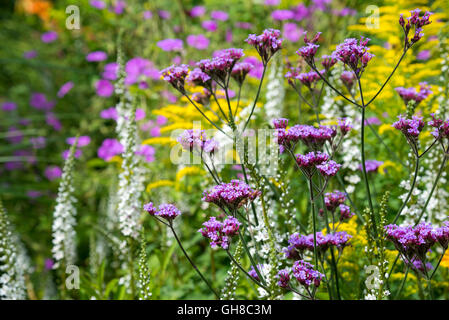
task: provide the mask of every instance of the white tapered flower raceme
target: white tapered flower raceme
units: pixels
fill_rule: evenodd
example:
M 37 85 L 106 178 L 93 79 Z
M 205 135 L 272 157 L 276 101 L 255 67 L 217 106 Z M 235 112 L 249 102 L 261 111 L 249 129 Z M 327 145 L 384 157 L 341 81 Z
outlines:
M 56 205 L 53 214 L 53 218 L 52 233 L 53 237 L 52 241 L 53 245 L 52 251 L 54 262 L 54 269 L 58 268 L 62 264 L 66 266 L 74 263 L 76 258 L 76 234 L 75 229 L 76 221 L 75 217 L 77 212 L 75 205 L 77 200 L 73 195 L 75 190 L 73 184 L 74 156 L 76 148 L 77 142 L 75 142 L 70 149 L 69 155 L 65 162 L 60 184 L 58 189 L 58 193 L 56 201 Z
M 20 255 L 19 249 L 12 233 L 10 224 L 7 217 L 6 211 L 0 201 L 0 300 L 18 300 L 26 298 L 26 290 L 24 274 L 24 265 Z
M 282 58 L 280 54 L 273 58 L 270 67 L 270 72 L 268 78 L 266 90 L 266 102 L 264 106 L 265 111 L 267 118 L 266 117 L 267 122 L 271 123 L 273 119 L 281 117 L 281 113 L 283 109 L 285 93 L 284 78 L 283 72 L 284 68 Z

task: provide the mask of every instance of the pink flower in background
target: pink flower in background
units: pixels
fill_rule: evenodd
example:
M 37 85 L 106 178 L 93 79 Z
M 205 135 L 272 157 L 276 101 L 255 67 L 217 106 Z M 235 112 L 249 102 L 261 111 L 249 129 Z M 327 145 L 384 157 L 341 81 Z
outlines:
M 138 121 L 144 119 L 146 114 L 144 110 L 140 108 L 137 108 L 136 111 L 135 116 L 135 120 Z
M 294 14 L 293 19 L 297 21 L 300 21 L 308 17 L 311 12 L 305 5 L 301 3 L 301 4 L 298 5 L 291 10 L 293 13 Z
M 90 0 L 89 4 L 93 7 L 102 10 L 100 9 L 104 9 L 106 6 L 105 2 L 101 0 Z
M 114 108 L 116 107 L 112 107 L 101 111 L 100 116 L 104 119 L 110 119 L 117 120 L 118 118 L 118 114 L 116 109 Z
M 70 81 L 61 86 L 57 94 L 58 97 L 61 98 L 65 96 L 74 86 L 74 83 Z
M 135 154 L 144 157 L 146 162 L 153 162 L 155 159 L 154 155 L 155 153 L 155 149 L 151 146 L 147 145 L 143 145 L 135 152 Z
M 235 25 L 236 28 L 245 29 L 243 30 L 248 30 L 252 28 L 254 26 L 251 23 L 247 22 L 236 22 Z
M 160 128 L 161 127 L 154 127 L 150 129 L 150 135 L 153 137 L 157 137 L 161 135 Z
M 206 11 L 205 7 L 203 6 L 195 6 L 189 11 L 189 15 L 192 17 L 200 17 L 204 15 Z
M 104 66 L 104 70 L 102 74 L 103 78 L 107 80 L 116 80 L 118 77 L 117 72 L 118 74 L 119 66 L 117 63 L 113 62 L 111 63 L 109 63 Z
M 1 105 L 1 109 L 4 111 L 11 111 L 17 109 L 17 107 L 16 103 L 12 102 L 5 102 Z
M 177 55 L 179 56 L 175 56 L 172 60 L 172 63 L 175 64 L 181 64 L 182 60 L 181 56 Z
M 250 64 L 253 66 L 252 70 L 247 74 L 250 76 L 259 79 L 261 78 L 263 70 L 263 64 L 258 58 L 251 56 L 250 56 L 246 58 L 242 61 Z
M 231 41 L 232 43 L 233 35 L 231 28 L 230 30 L 229 28 L 226 32 L 226 36 L 225 38 L 226 42 L 230 43 Z
M 102 160 L 108 161 L 113 157 L 118 154 L 120 154 L 124 151 L 123 147 L 119 141 L 115 139 L 105 139 L 102 144 L 98 149 L 97 153 L 99 158 L 104 159 Z
M 229 14 L 223 11 L 212 11 L 211 14 L 211 18 L 215 20 L 224 21 L 228 20 Z
M 171 92 L 167 90 L 163 90 L 161 93 L 161 96 L 166 99 L 171 103 L 175 103 L 178 99 L 176 95 L 175 95 Z
M 125 8 L 126 8 L 126 2 L 122 0 L 117 0 L 114 5 L 112 9 L 115 14 L 121 14 L 123 13 Z
M 34 149 L 41 149 L 45 147 L 46 145 L 46 138 L 42 136 L 37 136 L 39 137 L 32 137 L 31 136 L 30 141 Z
M 212 20 L 206 20 L 208 21 L 203 21 L 202 24 L 201 24 L 204 29 L 208 31 L 213 32 L 217 30 L 217 26 L 218 27 L 216 22 Z
M 157 124 L 161 126 L 161 125 L 165 125 L 167 122 L 167 118 L 161 115 L 159 115 L 158 117 L 157 115 L 156 122 Z
M 163 19 L 170 19 L 171 17 L 171 15 L 169 11 L 163 10 L 159 10 L 159 12 L 158 13 L 160 18 Z
M 23 57 L 26 59 L 32 59 L 36 57 L 37 55 L 37 51 L 35 50 L 32 50 L 24 52 Z
M 158 42 L 157 41 L 157 46 L 163 50 L 164 51 L 181 51 L 183 48 L 183 41 L 180 39 L 166 39 Z
M 264 3 L 265 5 L 272 6 L 276 6 L 280 4 L 280 0 L 265 0 Z
M 105 52 L 101 51 L 93 51 L 86 56 L 86 60 L 90 62 L 98 62 L 103 61 L 107 59 L 107 55 Z
M 431 54 L 429 50 L 423 50 L 417 53 L 419 54 L 416 55 L 416 59 L 419 60 L 428 60 L 431 56 Z
M 146 20 L 151 19 L 153 15 L 151 11 L 149 10 L 147 10 L 143 12 L 143 18 Z
M 274 20 L 283 21 L 291 19 L 293 19 L 294 15 L 294 14 L 292 11 L 288 10 L 274 10 L 271 15 L 271 16 Z
M 304 32 L 301 28 L 297 28 L 299 27 L 294 23 L 288 22 L 290 23 L 285 23 L 283 32 L 283 36 L 288 40 L 292 42 L 297 42 L 303 36 Z
M 127 85 L 131 85 L 137 83 L 141 85 L 145 82 L 144 89 L 146 86 L 146 77 L 155 80 L 160 80 L 159 70 L 156 69 L 151 61 L 145 59 L 140 57 L 137 57 L 130 60 L 126 63 L 125 70 L 126 74 L 125 83 Z
M 57 131 L 59 131 L 62 129 L 62 125 L 58 118 L 51 112 L 47 112 L 46 115 L 46 123 L 52 127 Z
M 64 150 L 62 154 L 63 159 L 66 160 L 69 156 L 70 152 L 69 148 L 68 150 Z M 74 154 L 74 158 L 79 158 L 82 154 L 82 153 L 81 149 L 76 149 Z
M 58 39 L 58 35 L 57 32 L 53 31 L 48 31 L 50 32 L 43 33 L 41 36 L 41 41 L 45 43 L 50 43 L 56 41 Z
M 110 97 L 112 94 L 114 90 L 114 86 L 110 83 L 110 81 L 103 79 L 96 81 L 96 92 L 98 96 L 105 97 Z
M 54 263 L 52 259 L 47 258 L 46 260 L 45 258 L 44 266 L 45 270 L 47 270 L 48 271 L 53 269 Z
M 91 142 L 91 138 L 88 136 L 81 136 L 78 138 L 77 147 L 83 147 L 87 145 Z M 69 145 L 73 145 L 75 143 L 76 139 L 76 137 L 70 137 L 66 139 L 66 141 Z
M 188 45 L 199 50 L 203 50 L 208 48 L 210 42 L 208 38 L 201 34 L 197 35 L 191 35 L 187 36 L 186 41 Z
M 33 93 L 31 97 L 29 102 L 32 107 L 37 109 L 40 110 L 50 110 L 54 107 L 55 103 L 54 101 L 48 101 L 46 95 L 42 93 Z
M 52 181 L 62 176 L 62 171 L 60 167 L 56 166 L 49 166 L 45 169 L 44 173 L 45 177 L 49 180 Z

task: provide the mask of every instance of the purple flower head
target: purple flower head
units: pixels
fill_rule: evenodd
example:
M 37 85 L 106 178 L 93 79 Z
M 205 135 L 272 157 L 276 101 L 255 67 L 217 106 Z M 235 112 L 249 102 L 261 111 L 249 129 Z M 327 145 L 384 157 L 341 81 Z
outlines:
M 341 167 L 341 165 L 332 160 L 320 165 L 315 166 L 324 177 L 330 177 L 335 176 L 335 175 Z
M 260 281 L 259 275 L 258 274 L 254 267 L 255 266 L 251 266 L 251 268 L 248 272 L 248 273 L 251 277 L 257 281 Z M 263 270 L 264 269 L 264 265 L 263 264 L 259 264 L 258 263 L 257 268 L 260 274 Z
M 65 96 L 74 86 L 74 83 L 71 81 L 69 81 L 61 86 L 57 94 L 58 97 L 61 98 Z
M 212 217 L 207 221 L 203 223 L 203 228 L 198 230 L 203 236 L 211 240 L 210 244 L 212 248 L 220 247 L 226 250 L 229 249 L 230 242 L 231 238 L 237 235 L 241 224 L 235 217 L 229 216 L 222 222 L 218 221 L 215 217 Z
M 321 58 L 321 63 L 327 72 L 330 68 L 336 64 L 338 60 L 334 56 L 330 55 L 323 55 Z
M 189 15 L 192 17 L 200 17 L 204 15 L 206 11 L 205 7 L 203 6 L 195 6 L 189 11 Z
M 253 65 L 249 63 L 245 62 L 239 62 L 241 63 L 236 63 L 234 67 L 231 72 L 231 75 L 234 80 L 236 80 L 239 85 L 242 85 L 248 73 L 253 69 Z
M 330 193 L 326 193 L 324 198 L 325 202 L 326 209 L 332 212 L 334 212 L 337 207 L 338 207 L 345 202 L 346 198 L 346 194 L 342 192 L 337 190 L 334 190 L 334 191 Z
M 134 57 L 136 58 L 131 59 L 126 63 L 125 70 L 126 74 L 125 83 L 127 85 L 132 85 L 138 83 L 141 89 L 146 89 L 147 85 L 146 81 L 148 77 L 149 78 L 155 80 L 160 80 L 160 73 L 154 66 L 153 62 L 143 58 L 139 57 Z
M 138 150 L 135 151 L 135 154 L 143 157 L 147 163 L 150 163 L 154 161 L 155 159 L 154 154 L 155 156 L 155 151 L 154 147 L 147 145 L 141 145 Z
M 340 76 L 340 79 L 343 83 L 348 89 L 350 91 L 354 83 L 355 77 L 354 73 L 351 71 L 343 71 Z
M 104 66 L 104 71 L 102 74 L 103 78 L 107 80 L 117 80 L 119 67 L 118 63 L 114 62 L 110 63 L 109 63 Z
M 153 15 L 152 11 L 148 10 L 145 10 L 143 13 L 143 18 L 146 20 L 150 19 L 154 16 Z
M 201 25 L 205 30 L 212 32 L 216 31 L 218 27 L 217 22 L 216 22 L 212 20 L 205 20 L 207 21 L 203 21 Z
M 190 72 L 186 80 L 190 83 L 197 86 L 201 86 L 211 91 L 212 86 L 212 82 L 210 76 L 203 72 L 202 72 L 200 68 L 195 68 L 194 70 Z
M 158 42 L 157 41 L 157 46 L 163 50 L 164 51 L 181 51 L 183 48 L 183 41 L 180 39 L 165 39 Z
M 158 13 L 159 17 L 164 20 L 170 19 L 171 17 L 171 13 L 169 11 L 163 10 L 159 10 Z
M 284 118 L 278 118 L 273 120 L 273 126 L 277 129 L 286 129 L 288 125 L 288 119 Z
M 285 147 L 289 147 L 290 145 L 294 145 L 297 141 L 301 140 L 306 146 L 315 151 L 323 150 L 322 149 L 326 141 L 331 142 L 338 132 L 333 127 L 323 126 L 316 128 L 312 126 L 306 125 L 296 125 L 288 129 L 286 136 L 287 136 Z
M 301 260 L 295 262 L 292 268 L 293 275 L 300 284 L 307 288 L 313 285 L 315 287 L 319 287 L 322 279 L 325 276 L 319 272 L 315 270 L 313 265 L 309 263 Z
M 398 121 L 393 123 L 393 127 L 401 131 L 405 136 L 410 143 L 414 145 L 416 142 L 418 137 L 425 125 L 421 117 L 416 116 L 412 116 L 412 119 L 408 119 L 404 117 L 401 115 L 398 116 L 399 120 Z
M 62 158 L 65 160 L 67 160 L 70 154 L 70 150 L 69 149 L 62 151 Z M 74 154 L 74 158 L 78 158 L 82 155 L 82 151 L 80 149 L 76 149 Z
M 293 19 L 294 15 L 295 14 L 291 11 L 289 10 L 285 10 L 277 9 L 279 10 L 274 10 L 271 14 L 271 16 L 273 20 L 282 21 Z
M 353 126 L 350 122 L 350 120 L 346 118 L 341 118 L 343 119 L 338 119 L 338 128 L 339 128 L 341 133 L 343 136 L 347 134 L 351 129 L 352 131 Z
M 101 51 L 95 51 L 90 53 L 86 56 L 86 60 L 89 62 L 98 62 L 103 61 L 107 59 L 107 55 L 105 52 Z
M 417 61 L 418 60 L 422 60 L 423 61 L 428 60 L 431 56 L 431 54 L 429 50 L 423 50 L 419 52 L 418 53 L 416 56 Z
M 313 38 L 312 39 L 308 39 L 307 34 L 307 32 L 304 33 L 304 37 L 303 39 L 305 44 L 315 44 L 319 39 L 322 33 L 323 32 L 317 32 Z
M 181 212 L 175 205 L 171 204 L 161 204 L 158 209 L 159 209 L 154 215 L 165 219 L 168 220 L 172 220 L 176 218 L 177 216 L 181 215 Z
M 45 170 L 44 174 L 47 179 L 51 181 L 61 177 L 62 175 L 62 171 L 60 167 L 56 166 L 48 166 Z
M 408 88 L 398 87 L 394 89 L 398 92 L 398 93 L 404 102 L 404 103 L 407 107 L 408 103 L 412 100 L 415 101 L 417 106 L 421 101 L 422 101 L 428 97 L 432 92 L 429 85 L 428 86 L 426 82 L 421 82 L 419 91 L 418 93 L 414 87 Z
M 353 38 L 349 38 L 344 40 L 342 44 L 337 45 L 335 52 L 333 54 L 336 58 L 352 69 L 357 76 L 360 77 L 369 62 L 375 56 L 368 52 L 369 48 L 366 46 L 370 39 L 368 38 L 361 37 L 359 41 Z
M 297 24 L 292 22 L 288 22 L 284 24 L 283 33 L 284 36 L 288 41 L 295 42 L 299 41 L 304 32 L 301 28 L 298 28 Z
M 260 192 L 250 188 L 247 184 L 242 181 L 238 180 L 231 180 L 231 183 L 222 183 L 213 187 L 211 190 L 206 190 L 203 192 L 203 196 L 202 200 L 206 202 L 213 203 L 223 209 L 228 208 L 232 212 L 233 212 L 248 202 L 252 201 L 259 196 Z
M 90 0 L 89 3 L 92 7 L 96 8 L 101 10 L 102 9 L 106 8 L 106 3 L 105 5 L 104 1 L 100 0 Z
M 106 119 L 111 119 L 116 120 L 118 119 L 118 115 L 117 111 L 115 107 L 110 107 L 110 108 L 102 110 L 100 114 L 101 118 Z
M 197 65 L 201 70 L 209 76 L 215 81 L 221 85 L 221 87 L 225 87 L 227 82 L 228 77 L 232 71 L 232 70 L 239 59 L 244 56 L 243 50 L 241 49 L 230 48 L 230 49 L 221 50 L 211 59 L 205 59 L 198 62 Z
M 145 211 L 152 216 L 154 216 L 156 214 L 157 210 L 155 206 L 154 206 L 152 202 L 150 202 L 146 204 L 145 203 L 143 207 L 144 211 Z
M 289 283 L 291 278 L 290 275 L 289 269 L 286 268 L 286 269 L 279 270 L 279 271 L 276 276 L 277 280 L 278 278 L 277 285 L 282 288 L 286 288 L 289 287 Z
M 184 86 L 185 84 L 185 80 L 188 74 L 189 70 L 187 65 L 184 64 L 179 66 L 173 65 L 161 71 L 165 81 L 169 82 L 172 86 L 183 94 L 185 94 L 185 90 Z
M 223 11 L 212 11 L 211 14 L 211 18 L 215 20 L 224 21 L 228 20 L 229 14 Z
M 101 79 L 97 81 L 95 85 L 96 89 L 96 94 L 101 97 L 109 97 L 113 94 L 114 88 L 113 83 L 112 85 L 110 81 L 103 79 Z
M 445 250 L 447 250 L 449 243 L 449 221 L 445 221 L 443 226 L 440 227 L 435 230 L 436 239 L 444 249 Z
M 88 136 L 80 136 L 78 139 L 77 143 L 77 147 L 83 147 L 87 145 L 91 142 L 91 138 Z M 69 145 L 73 145 L 75 143 L 76 139 L 76 137 L 70 137 L 66 139 L 66 141 Z
M 301 73 L 296 77 L 301 83 L 309 88 L 311 88 L 313 84 L 322 79 L 321 78 L 315 71 L 311 71 L 307 73 Z M 323 70 L 319 72 L 322 74 L 324 73 L 324 70 Z
M 199 152 L 204 148 L 204 145 L 207 139 L 206 134 L 204 130 L 196 129 L 188 129 L 183 132 L 177 139 L 177 140 L 186 151 L 192 152 L 195 150 Z
M 402 14 L 400 15 L 399 22 L 404 32 L 405 40 L 405 49 L 409 48 L 415 43 L 421 39 L 424 35 L 423 31 L 423 27 L 431 23 L 429 19 L 432 13 L 426 11 L 423 16 L 420 17 L 421 9 L 416 9 L 411 11 L 411 16 L 405 20 Z M 409 37 L 409 33 L 413 25 L 414 29 L 413 37 Z
M 123 13 L 126 7 L 126 2 L 123 0 L 116 0 L 114 6 L 113 4 L 112 10 L 115 14 L 119 15 Z
M 266 65 L 273 55 L 282 48 L 282 43 L 284 39 L 280 38 L 281 32 L 276 29 L 265 29 L 261 35 L 250 34 L 245 41 L 256 49 L 260 56 L 264 65 Z
M 235 25 L 235 27 L 241 29 L 248 30 L 253 28 L 253 25 L 251 23 L 247 22 L 236 22 Z
M 62 129 L 62 125 L 61 123 L 54 113 L 50 112 L 47 112 L 46 115 L 46 123 L 54 129 L 54 130 L 59 131 Z
M 17 104 L 13 102 L 7 102 L 9 101 L 2 103 L 1 108 L 4 111 L 12 111 L 17 109 Z
M 219 147 L 219 143 L 217 141 L 213 139 L 210 139 L 205 141 L 203 149 L 205 153 L 211 154 L 211 155 L 216 153 Z
M 115 156 L 122 153 L 124 149 L 122 145 L 118 140 L 114 139 L 105 139 L 102 144 L 98 149 L 97 153 L 99 158 L 104 159 L 102 160 L 108 161 L 110 160 Z
M 314 58 L 316 54 L 319 47 L 320 46 L 313 43 L 307 43 L 306 46 L 301 47 L 296 53 L 302 57 L 309 65 L 314 66 L 315 64 Z
M 54 31 L 48 31 L 50 32 L 43 33 L 41 36 L 41 41 L 45 43 L 50 43 L 56 41 L 58 38 L 58 33 Z
M 449 120 L 443 121 L 442 119 L 438 119 L 436 118 L 434 113 L 431 114 L 432 120 L 428 122 L 428 125 L 434 128 L 434 129 L 431 133 L 434 137 L 436 139 L 449 139 Z
M 347 220 L 354 216 L 354 213 L 352 213 L 349 206 L 342 204 L 339 205 L 340 215 L 339 220 L 342 221 Z
M 365 167 L 367 172 L 376 172 L 380 166 L 384 163 L 383 161 L 373 160 L 366 160 L 365 163 Z M 360 163 L 359 168 L 361 170 L 363 170 L 362 166 Z
M 186 41 L 188 45 L 199 50 L 204 50 L 208 48 L 210 42 L 208 38 L 201 34 L 197 35 L 191 35 L 187 36 Z
M 37 109 L 40 110 L 46 110 L 46 111 L 50 110 L 54 107 L 55 103 L 54 101 L 48 101 L 46 95 L 42 93 L 33 93 L 31 97 L 29 102 L 32 107 Z

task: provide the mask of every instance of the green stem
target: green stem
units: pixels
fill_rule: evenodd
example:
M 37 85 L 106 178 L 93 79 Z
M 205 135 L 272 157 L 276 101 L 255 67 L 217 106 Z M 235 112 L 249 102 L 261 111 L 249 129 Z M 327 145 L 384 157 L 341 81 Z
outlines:
M 407 196 L 401 207 L 398 212 L 393 221 L 393 224 L 395 224 L 399 218 L 403 210 L 406 206 L 411 196 L 415 186 L 418 174 L 419 166 L 419 162 L 420 158 L 418 157 L 416 157 L 414 175 L 411 187 Z

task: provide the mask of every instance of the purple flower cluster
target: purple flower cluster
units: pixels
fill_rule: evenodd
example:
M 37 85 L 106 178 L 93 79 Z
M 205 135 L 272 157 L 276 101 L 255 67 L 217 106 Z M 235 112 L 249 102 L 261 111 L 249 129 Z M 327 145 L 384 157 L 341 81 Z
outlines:
M 206 89 L 211 90 L 212 86 L 212 81 L 210 76 L 205 73 L 199 68 L 196 68 L 192 71 L 191 71 L 186 79 L 188 82 L 194 85 L 199 86 L 205 87 Z
M 331 142 L 336 135 L 337 131 L 331 127 L 321 126 L 317 128 L 307 125 L 296 125 L 288 129 L 280 128 L 276 130 L 277 143 L 281 146 L 285 148 L 291 148 L 300 140 L 308 147 L 314 150 L 321 150 L 325 142 L 327 141 Z M 280 149 L 283 151 L 283 148 Z
M 383 161 L 373 160 L 366 160 L 365 163 L 365 167 L 367 172 L 376 172 L 380 166 L 384 163 Z M 359 166 L 359 170 L 363 170 L 361 163 Z
M 431 133 L 435 138 L 436 139 L 441 139 L 446 138 L 444 139 L 449 139 L 449 120 L 445 120 L 445 121 L 436 118 L 434 113 L 431 114 L 432 120 L 428 122 L 428 125 L 434 128 L 434 129 Z
M 300 261 L 296 261 L 292 267 L 292 271 L 293 275 L 300 284 L 307 288 L 311 286 L 319 287 L 322 279 L 324 278 L 324 275 L 314 269 L 314 265 L 311 264 L 302 260 L 298 260 Z
M 322 79 L 321 78 L 315 71 L 311 71 L 307 73 L 302 73 L 296 76 L 296 80 L 297 78 L 301 83 L 309 88 L 311 88 L 314 83 Z M 322 74 L 324 73 L 324 70 L 323 70 L 319 72 Z
M 180 210 L 174 205 L 172 204 L 161 204 L 158 211 L 151 201 L 143 206 L 143 209 L 152 216 L 155 216 L 163 218 L 167 220 L 172 220 L 181 214 Z
M 230 241 L 233 236 L 237 235 L 241 224 L 235 217 L 229 216 L 222 222 L 218 221 L 215 217 L 211 217 L 208 221 L 203 223 L 203 228 L 198 230 L 203 236 L 211 240 L 210 244 L 212 248 L 220 247 L 226 250 L 229 249 Z
M 420 15 L 421 9 L 416 9 L 411 11 L 411 14 L 410 18 L 407 18 L 407 24 L 402 14 L 400 15 L 399 22 L 404 32 L 405 38 L 405 49 L 409 48 L 415 43 L 421 39 L 424 35 L 423 31 L 423 27 L 431 23 L 429 19 L 431 14 L 430 12 L 425 12 L 421 18 Z M 413 37 L 409 38 L 409 33 L 413 25 L 414 31 Z
M 313 152 L 313 151 L 303 155 L 298 153 L 295 157 L 298 165 L 306 176 L 311 179 L 315 172 L 315 168 L 325 177 L 329 177 L 333 176 L 337 173 L 341 166 L 334 161 L 329 159 L 328 155 L 319 151 Z
M 236 63 L 231 73 L 232 78 L 241 86 L 245 79 L 248 73 L 254 68 L 252 64 L 245 62 L 239 62 L 241 63 Z
M 185 80 L 189 72 L 188 66 L 184 64 L 179 66 L 173 65 L 161 71 L 165 81 L 169 82 L 172 86 L 183 94 L 185 94 L 185 90 L 184 86 L 185 84 Z
M 446 222 L 442 227 L 434 228 L 429 224 L 423 222 L 414 227 L 412 226 L 407 226 L 403 227 L 392 224 L 385 227 L 387 239 L 393 243 L 395 247 L 403 256 L 409 262 L 416 258 L 425 264 L 426 258 L 426 254 L 434 244 L 438 242 L 445 250 L 448 248 L 449 240 L 449 222 Z
M 324 198 L 325 204 L 327 210 L 332 212 L 335 211 L 338 206 L 346 201 L 346 194 L 340 191 L 336 190 L 334 190 L 334 191 L 330 193 L 326 193 Z
M 337 59 L 334 55 L 323 55 L 321 58 L 321 63 L 327 72 L 330 68 L 336 64 L 338 60 Z
M 213 80 L 217 82 L 220 86 L 224 88 L 226 86 L 228 77 L 229 77 L 234 67 L 238 60 L 244 56 L 243 49 L 230 48 L 223 50 L 219 51 L 212 59 L 205 59 L 198 62 L 197 65 L 203 73 L 207 74 Z
M 277 285 L 282 288 L 286 288 L 289 287 L 289 283 L 291 278 L 290 276 L 290 272 L 288 268 L 284 268 L 286 269 L 281 269 L 276 276 L 277 280 L 278 278 Z
M 412 116 L 412 119 L 408 119 L 404 117 L 401 115 L 398 116 L 398 121 L 393 123 L 393 127 L 401 131 L 405 136 L 410 143 L 415 144 L 415 143 L 425 124 L 422 119 L 422 117 L 416 116 Z
M 349 38 L 344 40 L 342 44 L 337 45 L 336 49 L 334 53 L 335 57 L 353 70 L 355 74 L 359 77 L 374 55 L 368 52 L 369 48 L 366 46 L 370 39 L 362 37 L 358 42 L 356 38 Z
M 432 92 L 426 82 L 421 82 L 419 91 L 418 93 L 414 87 L 408 88 L 398 87 L 394 89 L 398 92 L 398 93 L 406 105 L 412 100 L 416 102 L 416 106 L 417 105 L 422 101 L 428 97 Z
M 299 233 L 295 233 L 290 236 L 288 241 L 289 245 L 284 250 L 287 259 L 292 259 L 296 260 L 301 258 L 305 251 L 314 251 L 314 234 L 304 235 L 300 235 Z M 350 240 L 352 236 L 343 231 L 342 231 L 331 234 L 324 235 L 320 232 L 316 232 L 316 241 L 317 251 L 320 253 L 324 253 L 328 248 L 332 246 L 336 247 L 340 251 L 344 249 L 344 247 L 348 246 Z
M 351 71 L 343 71 L 340 76 L 340 79 L 344 85 L 345 85 L 349 92 L 351 89 L 354 83 L 355 77 L 354 78 L 354 73 Z
M 212 154 L 216 152 L 218 148 L 218 144 L 213 138 L 207 139 L 206 135 L 205 130 L 194 129 L 190 129 L 184 131 L 178 138 L 177 140 L 182 146 L 186 151 L 193 152 L 193 150 L 200 152 L 205 152 L 209 154 Z
M 266 65 L 273 55 L 282 48 L 282 44 L 283 40 L 280 36 L 281 34 L 280 30 L 274 29 L 265 29 L 261 35 L 250 34 L 246 40 L 247 43 L 255 47 L 261 58 L 264 65 Z
M 226 208 L 232 212 L 233 212 L 249 201 L 253 201 L 257 197 L 259 196 L 260 192 L 250 188 L 247 184 L 242 181 L 238 180 L 231 180 L 231 183 L 222 183 L 213 187 L 211 190 L 207 190 L 203 192 L 203 201 L 213 203 L 223 209 Z
M 258 281 L 260 281 L 259 275 L 257 273 L 254 267 L 255 266 L 251 266 L 251 268 L 248 272 L 249 275 L 254 279 Z M 263 269 L 264 269 L 265 265 L 261 264 L 259 264 L 258 263 L 257 268 L 260 273 L 262 273 Z

